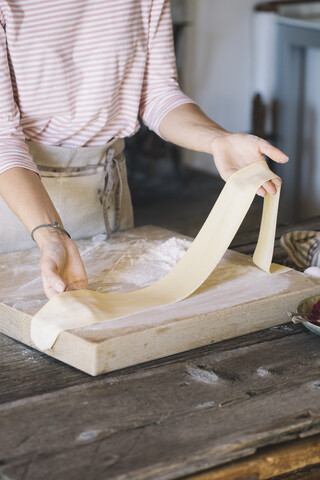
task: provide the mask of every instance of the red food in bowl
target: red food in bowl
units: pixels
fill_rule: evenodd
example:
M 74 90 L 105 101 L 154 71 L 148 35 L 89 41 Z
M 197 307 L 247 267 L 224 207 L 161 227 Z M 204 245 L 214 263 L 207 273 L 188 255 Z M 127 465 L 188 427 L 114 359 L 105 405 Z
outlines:
M 320 300 L 314 304 L 312 309 L 312 313 L 313 314 L 309 315 L 308 320 L 312 323 L 317 324 L 315 325 L 320 325 Z

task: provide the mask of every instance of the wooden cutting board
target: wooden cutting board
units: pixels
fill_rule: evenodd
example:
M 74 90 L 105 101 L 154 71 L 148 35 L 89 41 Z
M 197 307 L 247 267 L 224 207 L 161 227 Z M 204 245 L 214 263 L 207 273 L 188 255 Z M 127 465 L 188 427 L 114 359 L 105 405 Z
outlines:
M 54 346 L 47 354 L 92 375 L 96 375 L 178 353 L 288 322 L 287 311 L 294 311 L 300 301 L 307 297 L 320 293 L 320 280 L 293 270 L 277 275 L 270 275 L 257 268 L 249 256 L 228 250 L 218 266 L 207 280 L 193 295 L 176 304 L 79 329 L 62 332 Z M 104 235 L 77 242 L 88 274 L 90 288 L 101 292 L 112 293 L 134 290 L 155 282 L 169 271 L 184 254 L 191 242 L 190 238 L 156 227 L 148 226 L 114 234 L 111 240 L 105 242 Z M 0 320 L 0 331 L 5 334 L 35 349 L 30 337 L 31 318 L 47 301 L 43 294 L 39 269 L 39 250 L 35 249 L 0 255 L 0 283 L 1 287 Z

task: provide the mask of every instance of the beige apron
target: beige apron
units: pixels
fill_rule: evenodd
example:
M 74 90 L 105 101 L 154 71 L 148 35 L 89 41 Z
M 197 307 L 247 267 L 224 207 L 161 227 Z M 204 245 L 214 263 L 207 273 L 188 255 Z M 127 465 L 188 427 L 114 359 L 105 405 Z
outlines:
M 90 147 L 70 148 L 48 145 L 27 141 L 28 147 L 34 161 L 37 165 L 42 181 L 52 200 L 63 222 L 65 228 L 74 240 L 104 233 L 108 236 L 114 231 L 133 227 L 133 213 L 130 193 L 128 185 L 125 159 L 123 154 L 124 140 L 120 139 L 114 139 L 101 147 Z M 27 230 L 0 197 L 0 253 L 10 252 L 30 248 L 36 246 Z

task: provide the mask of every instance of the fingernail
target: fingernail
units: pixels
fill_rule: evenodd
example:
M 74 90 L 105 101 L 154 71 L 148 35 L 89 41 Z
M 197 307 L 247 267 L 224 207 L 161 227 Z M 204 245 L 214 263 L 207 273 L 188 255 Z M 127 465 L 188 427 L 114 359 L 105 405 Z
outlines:
M 63 282 L 56 282 L 55 286 L 54 287 L 56 291 L 60 293 L 64 292 L 65 288 L 65 286 Z

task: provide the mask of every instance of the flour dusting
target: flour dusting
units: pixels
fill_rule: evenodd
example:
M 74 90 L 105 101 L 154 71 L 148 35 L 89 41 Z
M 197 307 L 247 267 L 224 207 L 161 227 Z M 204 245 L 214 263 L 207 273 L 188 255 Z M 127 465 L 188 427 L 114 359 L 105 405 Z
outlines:
M 144 241 L 139 242 L 139 245 L 135 244 L 134 248 L 130 248 L 109 268 L 104 269 L 103 276 L 100 273 L 99 278 L 100 285 L 94 290 L 102 292 L 116 293 L 120 292 L 130 291 L 150 285 L 157 281 L 171 271 L 172 269 L 184 255 L 190 246 L 191 242 L 182 238 L 173 237 L 163 242 L 159 241 L 148 242 Z
M 268 370 L 262 367 L 259 367 L 256 371 L 259 376 L 262 377 L 270 376 L 271 374 Z
M 148 227 L 115 234 L 107 242 L 104 234 L 77 242 L 88 276 L 90 289 L 105 293 L 118 293 L 136 290 L 151 285 L 170 272 L 181 259 L 191 245 L 191 241 L 177 234 L 172 236 L 160 229 L 150 235 Z M 184 300 L 184 307 L 175 316 L 184 315 L 184 308 L 188 309 L 189 315 L 199 315 L 278 294 L 290 287 L 290 274 L 270 275 L 257 268 L 247 256 L 228 250 L 215 270 L 196 293 L 196 302 L 193 295 Z M 36 314 L 47 301 L 43 292 L 39 265 L 40 253 L 37 248 L 28 251 L 11 253 L 3 256 L 0 266 L 1 301 L 7 305 L 30 315 Z M 119 327 L 123 322 L 135 322 L 134 317 L 116 321 Z M 152 322 L 152 316 L 141 314 L 145 322 Z M 164 316 L 166 311 L 174 306 L 162 308 Z M 309 277 L 303 277 L 303 283 Z M 110 329 L 114 322 L 109 322 Z
M 279 275 L 272 275 L 260 269 L 253 264 L 252 260 L 245 255 L 229 250 L 228 250 L 216 268 L 205 283 L 197 291 L 198 294 L 205 293 L 210 286 L 211 290 L 210 297 L 214 308 L 220 309 L 230 307 L 248 302 L 266 298 L 284 291 L 290 287 L 290 279 L 286 273 Z

